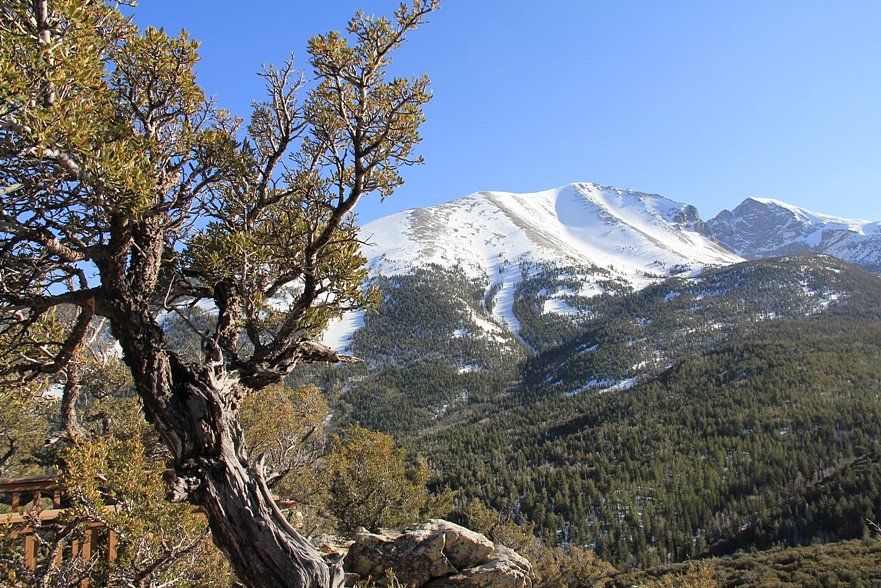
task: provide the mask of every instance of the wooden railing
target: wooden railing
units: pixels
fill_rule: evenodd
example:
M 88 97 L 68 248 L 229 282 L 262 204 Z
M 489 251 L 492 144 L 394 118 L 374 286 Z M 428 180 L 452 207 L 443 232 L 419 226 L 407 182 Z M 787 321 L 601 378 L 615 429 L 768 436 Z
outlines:
M 36 531 L 33 526 L 35 519 L 42 523 L 57 520 L 64 511 L 61 493 L 56 478 L 49 476 L 0 480 L 0 502 L 11 508 L 12 512 L 0 515 L 0 527 L 11 527 L 21 537 L 25 568 L 36 572 L 38 563 L 38 545 Z M 101 551 L 109 563 L 116 559 L 116 550 L 117 538 L 115 533 L 108 529 L 104 532 L 101 523 L 92 523 L 82 534 L 81 539 L 71 539 L 64 549 L 57 549 L 54 564 L 60 568 L 65 558 L 79 558 L 87 562 Z M 90 582 L 86 579 L 79 583 L 82 588 L 87 588 Z M 100 533 L 102 540 L 101 550 L 96 544 Z

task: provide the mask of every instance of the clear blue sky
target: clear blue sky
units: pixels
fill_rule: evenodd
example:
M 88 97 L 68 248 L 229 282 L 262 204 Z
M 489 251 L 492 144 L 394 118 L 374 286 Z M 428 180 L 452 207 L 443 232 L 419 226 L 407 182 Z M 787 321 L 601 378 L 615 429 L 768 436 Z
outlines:
M 421 149 L 427 164 L 405 171 L 406 184 L 387 202 L 367 201 L 358 206 L 362 222 L 406 208 L 443 202 L 481 190 L 536 191 L 582 180 L 651 192 L 696 205 L 705 220 L 751 196 L 772 197 L 820 212 L 881 221 L 881 0 L 447 0 L 398 54 L 395 73 L 430 74 L 434 97 L 428 108 Z M 282 62 L 293 50 L 301 67 L 306 67 L 305 42 L 312 35 L 343 28 L 355 10 L 389 16 L 398 2 L 387 0 L 296 2 L 277 0 L 146 0 L 133 12 L 139 25 L 163 26 L 172 33 L 184 27 L 202 44 L 198 78 L 206 91 L 236 115 L 247 117 L 250 101 L 261 96 L 262 82 L 255 74 L 263 64 Z

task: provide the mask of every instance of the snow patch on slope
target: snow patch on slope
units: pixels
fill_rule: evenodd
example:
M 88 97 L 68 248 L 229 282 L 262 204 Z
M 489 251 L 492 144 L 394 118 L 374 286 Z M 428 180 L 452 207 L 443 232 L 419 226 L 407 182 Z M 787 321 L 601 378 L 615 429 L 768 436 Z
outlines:
M 578 309 L 571 306 L 564 300 L 557 298 L 549 298 L 543 302 L 542 313 L 543 314 L 577 315 L 581 313 Z
M 496 322 L 505 326 L 512 332 L 516 334 L 520 332 L 520 323 L 514 312 L 514 296 L 517 286 L 522 280 L 522 275 L 518 269 L 512 267 L 505 270 L 500 276 L 499 287 L 495 296 L 492 300 L 492 315 Z
M 363 326 L 365 315 L 364 311 L 348 311 L 339 318 L 330 321 L 321 338 L 320 342 L 325 345 L 337 351 L 347 351 L 351 345 L 355 332 Z

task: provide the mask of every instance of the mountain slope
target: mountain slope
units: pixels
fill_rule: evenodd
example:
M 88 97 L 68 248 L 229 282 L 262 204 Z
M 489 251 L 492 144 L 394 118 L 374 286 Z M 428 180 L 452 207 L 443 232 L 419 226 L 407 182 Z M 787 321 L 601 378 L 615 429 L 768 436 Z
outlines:
M 578 183 L 536 193 L 481 192 L 437 206 L 408 210 L 373 221 L 362 228 L 361 235 L 368 244 L 363 247 L 373 277 L 410 274 L 417 268 L 435 267 L 464 272 L 466 277 L 484 282 L 484 303 L 479 311 L 489 332 L 499 326 L 535 352 L 561 341 L 565 332 L 589 318 L 594 297 L 640 290 L 674 276 L 692 276 L 709 267 L 724 267 L 744 260 L 803 253 L 824 253 L 881 273 L 881 223 L 839 218 L 769 199 L 748 198 L 732 211 L 723 211 L 708 223 L 701 220 L 694 206 L 678 203 L 660 196 L 589 183 Z M 365 324 L 363 313 L 351 313 L 330 325 L 323 342 L 337 349 L 348 349 L 354 332 Z
M 578 335 L 534 358 L 525 372 L 531 390 L 541 395 L 564 392 L 569 396 L 588 391 L 620 391 L 650 378 L 685 354 L 699 353 L 725 340 L 736 329 L 751 324 L 777 320 L 790 320 L 819 315 L 861 291 L 863 273 L 830 256 L 791 256 L 782 258 L 745 262 L 722 268 L 708 270 L 696 277 L 675 277 L 628 295 L 598 297 L 592 301 L 593 318 L 580 324 Z
M 374 313 L 351 320 L 361 327 L 343 343 L 365 363 L 325 372 L 336 422 L 354 421 L 390 433 L 435 464 L 437 483 L 533 522 L 550 543 L 587 545 L 625 569 L 748 548 L 859 536 L 881 510 L 881 459 L 859 460 L 864 455 L 879 456 L 877 391 L 881 376 L 881 279 L 828 255 L 794 255 L 746 262 L 707 239 L 715 232 L 691 207 L 650 195 L 584 183 L 528 195 L 482 193 L 437 207 L 403 212 L 367 225 L 361 236 L 378 244 L 367 250 L 374 285 L 381 289 L 385 303 Z M 872 234 L 872 226 L 814 215 L 777 202 L 777 220 L 768 202 L 756 201 L 755 219 L 729 223 L 731 239 L 751 228 L 782 246 L 798 241 L 823 243 L 823 229 Z M 799 221 L 784 234 L 777 230 L 786 213 Z M 846 472 L 854 464 L 862 464 L 847 477 L 830 478 L 830 472 Z M 763 256 L 776 250 L 767 244 L 749 251 Z
M 586 183 L 579 183 L 541 192 L 526 194 L 481 192 L 442 205 L 404 211 L 366 224 L 360 231 L 372 277 L 409 274 L 417 268 L 435 267 L 458 271 L 485 284 L 483 309 L 489 322 L 520 336 L 521 326 L 516 307 L 515 295 L 521 282 L 551 266 L 562 269 L 576 287 L 543 292 L 548 314 L 567 314 L 572 310 L 563 299 L 576 297 L 583 299 L 612 291 L 640 289 L 674 275 L 698 272 L 709 266 L 723 266 L 742 260 L 704 235 L 709 231 L 693 206 L 677 203 L 660 196 Z M 330 325 L 323 342 L 339 350 L 351 346 L 353 331 L 363 325 L 363 314 L 351 313 Z
M 881 223 L 841 218 L 814 212 L 775 200 L 758 198 L 747 198 L 732 211 L 723 211 L 705 224 L 710 229 L 707 234 L 732 251 L 748 259 L 757 259 L 796 253 L 825 253 L 855 264 L 874 272 L 881 272 Z
M 659 196 L 584 183 L 531 194 L 482 192 L 438 206 L 401 212 L 366 224 L 361 233 L 372 244 L 365 251 L 375 272 L 390 275 L 405 272 L 415 265 L 435 264 L 448 267 L 459 265 L 472 277 L 492 276 L 521 261 L 595 266 L 608 269 L 635 282 L 646 275 L 667 276 L 669 268 L 727 264 L 740 260 L 698 232 L 701 222 L 694 207 L 674 202 Z
M 881 305 L 881 278 L 828 255 L 795 255 L 745 262 L 705 238 L 714 228 L 700 221 L 694 208 L 650 195 L 584 183 L 534 194 L 479 194 L 438 207 L 401 213 L 368 225 L 365 236 L 380 244 L 368 251 L 374 284 L 385 300 L 374 314 L 354 316 L 336 335 L 363 364 L 297 370 L 288 384 L 319 380 L 329 399 L 335 426 L 354 422 L 395 435 L 401 444 L 427 458 L 435 469 L 434 483 L 457 490 L 462 500 L 478 499 L 519 521 L 531 520 L 548 544 L 588 546 L 624 570 L 715 554 L 864 536 L 881 511 Z M 739 209 L 726 226 L 746 251 L 763 256 L 784 247 L 834 244 L 827 231 L 872 236 L 875 225 L 817 215 L 780 203 L 754 200 L 754 218 Z M 739 234 L 755 229 L 752 244 Z
M 861 536 L 881 508 L 881 458 L 857 459 L 880 454 L 878 388 L 881 378 L 881 279 L 832 258 L 796 257 L 786 260 L 752 262 L 706 274 L 698 285 L 671 284 L 672 298 L 653 288 L 621 297 L 615 314 L 582 339 L 531 359 L 523 368 L 523 381 L 518 389 L 454 428 L 437 428 L 410 441 L 438 466 L 441 486 L 448 485 L 536 522 L 548 540 L 595 547 L 599 555 L 625 568 L 776 544 L 799 545 L 815 539 L 832 541 Z M 649 357 L 656 349 L 668 353 L 668 364 L 653 373 L 649 365 L 633 386 L 581 386 L 585 379 L 602 379 L 604 373 L 631 369 L 638 356 L 628 357 L 636 334 L 648 338 Z M 707 305 L 693 325 L 725 323 L 720 330 L 695 331 L 685 340 L 661 325 L 679 322 L 695 301 Z M 753 315 L 769 297 L 774 299 L 776 319 Z M 766 291 L 768 276 L 776 272 L 790 277 Z M 713 285 L 727 285 L 710 300 L 707 295 Z M 618 338 L 618 326 L 636 325 Z

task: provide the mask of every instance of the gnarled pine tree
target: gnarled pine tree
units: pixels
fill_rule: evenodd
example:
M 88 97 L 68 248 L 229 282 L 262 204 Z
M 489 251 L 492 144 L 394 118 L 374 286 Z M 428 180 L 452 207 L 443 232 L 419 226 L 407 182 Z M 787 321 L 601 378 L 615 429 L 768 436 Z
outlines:
M 173 455 L 172 498 L 198 504 L 207 515 L 215 542 L 229 558 L 240 580 L 251 586 L 328 586 L 342 583 L 310 544 L 287 523 L 271 498 L 262 464 L 248 462 L 236 411 L 243 396 L 280 381 L 300 363 L 343 361 L 336 352 L 313 341 L 332 316 L 370 303 L 360 288 L 365 272 L 351 211 L 360 198 L 374 191 L 385 198 L 402 183 L 400 169 L 419 160 L 412 155 L 428 97 L 427 78 L 387 79 L 390 56 L 436 6 L 436 0 L 415 0 L 388 20 L 355 15 L 345 35 L 332 33 L 310 39 L 309 50 L 313 79 L 308 81 L 289 64 L 263 71 L 269 98 L 254 105 L 245 141 L 236 140 L 237 123 L 207 100 L 194 80 L 197 44 L 186 37 L 172 38 L 160 30 L 137 31 L 115 8 L 99 0 L 8 0 L 0 13 L 0 333 L 8 347 L 4 377 L 26 379 L 62 370 L 75 354 L 94 317 L 104 317 L 121 348 L 146 414 Z M 203 361 L 188 362 L 169 348 L 161 317 L 196 305 L 213 307 L 217 319 L 201 330 Z M 75 314 L 65 331 L 47 338 L 34 328 L 44 315 L 60 307 Z

